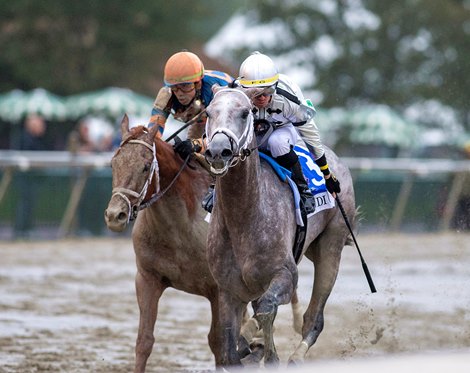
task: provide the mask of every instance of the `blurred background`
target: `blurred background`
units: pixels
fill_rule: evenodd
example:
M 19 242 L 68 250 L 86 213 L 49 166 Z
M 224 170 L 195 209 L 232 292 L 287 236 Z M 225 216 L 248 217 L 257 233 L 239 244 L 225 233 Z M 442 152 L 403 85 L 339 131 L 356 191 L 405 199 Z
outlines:
M 470 230 L 470 224 L 470 31 L 470 0 L 302 0 L 162 1 L 158 0 L 108 1 L 0 0 L 0 239 L 32 239 L 71 236 L 108 236 L 102 215 L 111 194 L 111 171 L 107 164 L 120 140 L 119 123 L 124 113 L 129 113 L 132 124 L 147 124 L 154 98 L 162 84 L 163 67 L 168 57 L 180 50 L 187 49 L 199 55 L 208 69 L 222 70 L 236 77 L 240 63 L 255 49 L 271 56 L 282 72 L 292 77 L 315 105 L 323 142 L 333 148 L 352 169 L 363 231 L 405 231 Z M 164 132 L 168 136 L 179 126 L 172 121 Z

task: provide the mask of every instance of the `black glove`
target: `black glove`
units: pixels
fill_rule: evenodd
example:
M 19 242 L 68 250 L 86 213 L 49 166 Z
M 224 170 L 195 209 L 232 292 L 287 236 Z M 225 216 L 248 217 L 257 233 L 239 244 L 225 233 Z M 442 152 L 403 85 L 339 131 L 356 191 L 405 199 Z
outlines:
M 254 129 L 255 133 L 257 136 L 261 136 L 267 133 L 271 126 L 271 124 L 265 119 L 255 119 L 254 122 Z
M 335 193 L 339 193 L 341 192 L 340 183 L 337 179 L 335 175 L 332 173 L 330 173 L 330 176 L 327 180 L 325 177 L 325 182 L 327 190 L 332 194 Z
M 195 151 L 194 145 L 190 139 L 187 139 L 183 141 L 177 136 L 176 136 L 174 140 L 175 144 L 174 142 L 173 148 L 175 152 L 176 153 L 184 160 Z

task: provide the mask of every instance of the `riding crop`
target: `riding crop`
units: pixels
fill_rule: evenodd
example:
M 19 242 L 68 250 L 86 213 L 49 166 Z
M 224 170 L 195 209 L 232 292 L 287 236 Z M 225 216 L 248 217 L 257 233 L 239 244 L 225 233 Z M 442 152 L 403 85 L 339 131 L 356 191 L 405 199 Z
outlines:
M 369 271 L 366 263 L 361 253 L 360 249 L 348 219 L 340 200 L 338 196 L 336 196 L 336 200 L 345 222 L 349 230 L 354 242 L 361 260 L 362 266 L 364 272 L 370 288 L 371 292 L 373 293 L 377 292 L 373 281 Z

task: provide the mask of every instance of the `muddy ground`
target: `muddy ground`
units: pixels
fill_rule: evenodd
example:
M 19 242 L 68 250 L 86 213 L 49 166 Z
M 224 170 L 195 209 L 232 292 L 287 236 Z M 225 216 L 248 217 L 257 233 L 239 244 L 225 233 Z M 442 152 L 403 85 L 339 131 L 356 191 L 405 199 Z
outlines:
M 98 239 L 31 242 L 0 242 L 0 372 L 132 372 L 134 359 L 133 352 L 138 320 L 138 311 L 135 299 L 134 281 L 135 267 L 131 239 Z M 339 276 L 325 311 L 325 327 L 317 343 L 307 354 L 310 361 L 352 360 L 408 353 L 443 351 L 470 351 L 470 234 L 445 234 L 401 235 L 397 234 L 359 235 L 358 240 L 378 290 L 376 294 L 370 293 L 355 247 L 345 247 Z M 197 372 L 214 371 L 213 359 L 207 344 L 210 313 L 208 303 L 205 299 L 169 289 L 161 300 L 156 332 L 156 343 L 148 365 L 148 372 Z M 283 366 L 300 339 L 291 328 L 290 306 L 282 306 L 277 317 L 275 338 Z M 299 295 L 302 304 L 306 305 L 310 296 L 313 268 L 306 258 L 300 265 Z

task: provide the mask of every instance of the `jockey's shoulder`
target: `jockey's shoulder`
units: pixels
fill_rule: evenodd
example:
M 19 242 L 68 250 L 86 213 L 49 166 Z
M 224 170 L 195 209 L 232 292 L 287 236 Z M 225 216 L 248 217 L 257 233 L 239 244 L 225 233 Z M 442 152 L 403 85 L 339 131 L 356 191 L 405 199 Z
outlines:
M 233 82 L 234 78 L 230 75 L 224 72 L 219 71 L 215 70 L 205 70 L 204 72 L 203 83 L 208 83 L 212 85 L 215 84 L 223 85 L 227 85 Z

